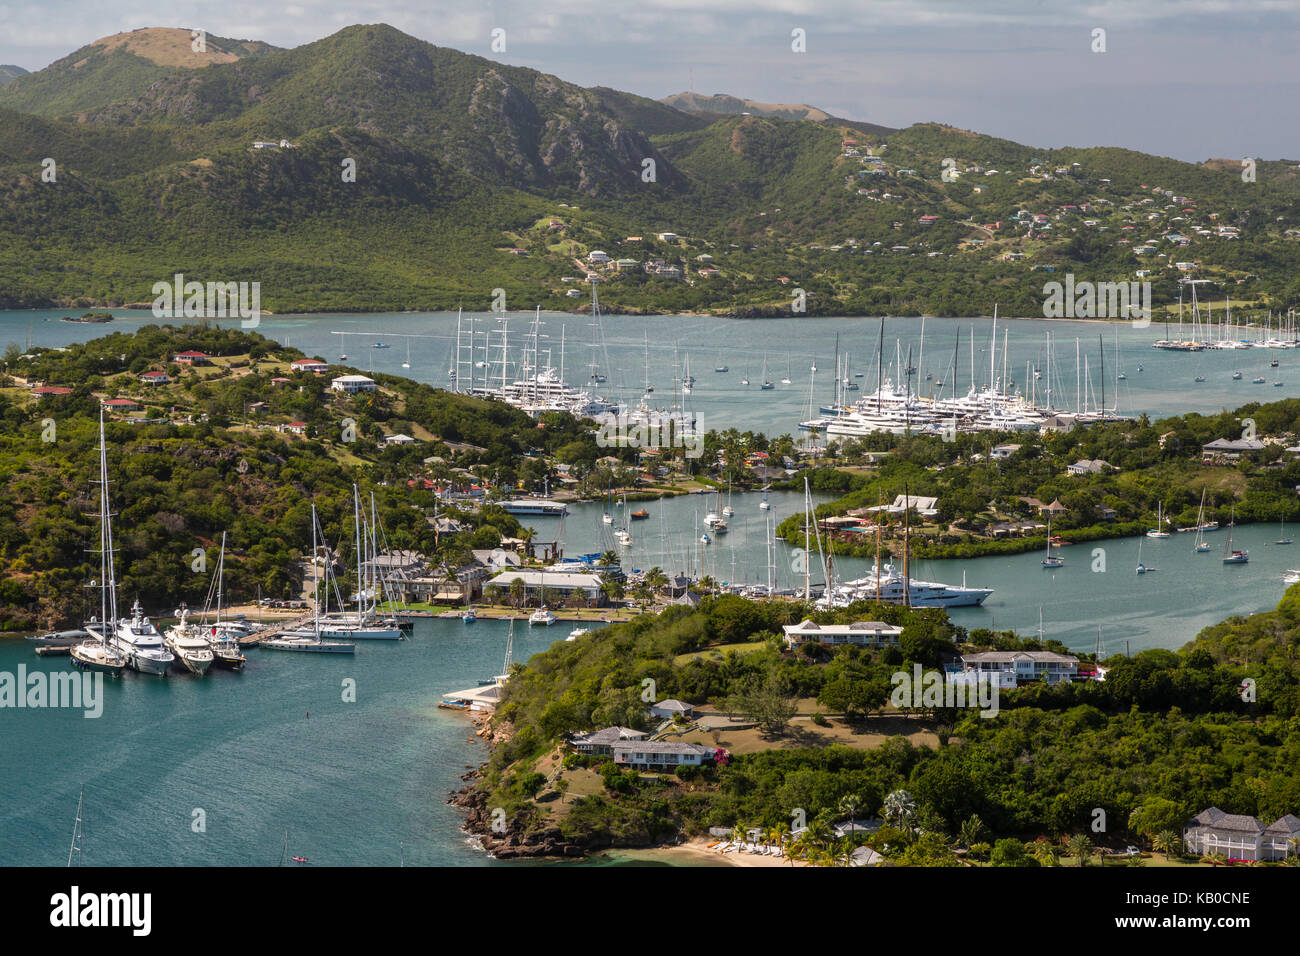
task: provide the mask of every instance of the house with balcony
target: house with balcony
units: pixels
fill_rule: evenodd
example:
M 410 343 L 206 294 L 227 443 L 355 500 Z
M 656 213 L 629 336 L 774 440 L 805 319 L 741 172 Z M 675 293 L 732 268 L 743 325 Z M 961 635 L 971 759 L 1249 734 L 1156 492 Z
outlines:
M 1226 813 L 1216 807 L 1210 807 L 1195 816 L 1183 829 L 1184 845 L 1188 853 L 1202 856 L 1216 853 L 1233 860 L 1262 861 L 1283 860 L 1298 852 L 1291 840 L 1300 840 L 1300 818 L 1289 814 L 1267 827 L 1257 817 Z
M 377 383 L 368 377 L 360 375 L 345 375 L 334 378 L 331 382 L 331 389 L 349 394 L 354 394 L 377 390 Z
M 859 621 L 848 624 L 820 625 L 806 618 L 800 624 L 783 627 L 786 646 L 794 647 L 811 642 L 826 645 L 843 645 L 848 644 L 878 648 L 897 645 L 903 628 L 876 621 Z
M 1078 676 L 1078 657 L 1050 651 L 986 651 L 961 656 L 962 673 L 972 673 L 981 678 L 985 675 L 997 678 L 999 688 L 1012 689 L 1021 683 L 1041 680 L 1049 684 L 1073 680 Z
M 682 765 L 699 766 L 714 758 L 716 749 L 697 744 L 663 741 L 619 741 L 611 745 L 611 753 L 615 764 L 641 769 L 654 770 L 672 769 Z

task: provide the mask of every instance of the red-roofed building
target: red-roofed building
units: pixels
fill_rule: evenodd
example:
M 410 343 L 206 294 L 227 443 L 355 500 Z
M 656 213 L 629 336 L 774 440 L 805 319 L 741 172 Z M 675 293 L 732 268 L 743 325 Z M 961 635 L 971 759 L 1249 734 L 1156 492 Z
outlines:
M 165 384 L 170 381 L 169 376 L 164 371 L 151 371 L 143 373 L 139 377 L 140 381 L 146 384 Z
M 309 423 L 298 421 L 300 422 L 291 422 L 283 426 L 283 429 L 291 433 L 300 435 L 305 434 Z
M 311 359 L 300 359 L 291 363 L 291 369 L 296 372 L 300 372 L 304 371 L 316 374 L 325 374 L 329 369 L 329 364 Z
M 101 404 L 106 408 L 117 410 L 126 410 L 140 408 L 139 404 L 133 400 L 123 398 L 105 399 Z
M 209 356 L 199 351 L 192 351 L 179 352 L 175 357 L 174 361 L 179 364 L 191 365 L 206 364 L 211 364 L 211 360 Z
M 72 393 L 73 389 L 68 387 L 58 386 L 39 386 L 31 389 L 31 394 L 41 397 L 67 395 Z
M 286 384 L 291 382 L 291 379 L 281 376 L 277 376 L 272 379 L 272 384 Z

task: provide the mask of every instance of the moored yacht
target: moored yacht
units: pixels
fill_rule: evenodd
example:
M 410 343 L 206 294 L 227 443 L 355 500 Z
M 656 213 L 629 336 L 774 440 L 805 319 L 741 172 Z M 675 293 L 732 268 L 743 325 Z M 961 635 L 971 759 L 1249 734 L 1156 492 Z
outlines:
M 180 624 L 169 628 L 164 641 L 167 647 L 183 665 L 192 673 L 203 676 L 214 661 L 214 654 L 207 640 L 194 628 L 186 625 L 183 615 Z
M 531 614 L 529 618 L 529 625 L 551 626 L 558 620 L 556 616 L 544 605 Z
M 175 657 L 168 649 L 160 632 L 144 613 L 137 598 L 132 607 L 132 618 L 119 620 L 113 630 L 113 643 L 126 658 L 128 666 L 140 673 L 165 676 Z

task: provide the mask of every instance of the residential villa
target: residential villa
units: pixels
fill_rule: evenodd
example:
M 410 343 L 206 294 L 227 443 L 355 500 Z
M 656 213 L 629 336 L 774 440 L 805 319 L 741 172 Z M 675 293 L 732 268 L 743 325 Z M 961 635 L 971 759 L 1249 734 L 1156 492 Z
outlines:
M 309 372 L 320 375 L 326 373 L 329 369 L 329 365 L 323 362 L 311 359 L 299 359 L 290 363 L 291 370 L 295 372 Z
M 828 645 L 851 644 L 872 647 L 897 646 L 903 628 L 876 621 L 859 621 L 848 624 L 820 625 L 806 618 L 798 625 L 788 625 L 783 628 L 787 645 L 793 647 L 812 642 Z
M 185 351 L 175 355 L 174 362 L 178 364 L 191 365 L 211 364 L 211 360 L 209 356 L 199 351 Z
M 1267 827 L 1257 817 L 1226 813 L 1216 807 L 1209 807 L 1187 823 L 1183 831 L 1184 844 L 1187 852 L 1198 855 L 1218 853 L 1229 859 L 1256 861 L 1282 860 L 1300 851 L 1292 841 L 1300 841 L 1300 819 L 1289 813 Z
M 690 704 L 674 699 L 666 699 L 656 703 L 649 708 L 651 715 L 660 718 L 671 718 L 679 715 L 688 718 L 693 716 L 693 708 Z
M 987 651 L 961 655 L 962 673 L 997 675 L 999 688 L 1013 690 L 1020 682 L 1043 680 L 1049 684 L 1076 679 L 1078 675 L 1078 657 L 1050 651 Z
M 374 380 L 362 375 L 345 375 L 334 378 L 331 382 L 331 389 L 349 394 L 353 394 L 377 390 L 377 385 Z
M 163 371 L 149 371 L 140 375 L 139 379 L 142 383 L 154 385 L 167 384 L 170 380 L 168 375 Z
M 611 755 L 614 744 L 632 741 L 641 741 L 647 736 L 645 732 L 619 726 L 611 726 L 590 733 L 573 735 L 568 742 L 577 753 L 597 755 Z
M 714 748 L 688 743 L 661 741 L 621 741 L 611 745 L 611 752 L 615 764 L 645 769 L 671 769 L 681 765 L 700 766 L 707 760 L 713 759 L 715 752 Z

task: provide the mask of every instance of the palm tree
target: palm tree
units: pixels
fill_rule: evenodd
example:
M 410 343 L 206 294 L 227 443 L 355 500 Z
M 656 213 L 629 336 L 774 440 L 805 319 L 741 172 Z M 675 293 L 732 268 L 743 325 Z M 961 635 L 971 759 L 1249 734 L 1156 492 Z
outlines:
M 653 592 L 657 592 L 668 584 L 668 580 L 667 576 L 660 567 L 656 566 L 650 569 L 646 574 L 645 579 L 646 584 Z
M 1182 839 L 1176 831 L 1170 830 L 1163 830 L 1156 834 L 1151 842 L 1154 850 L 1164 853 L 1168 862 L 1174 853 L 1181 853 L 1182 845 Z
M 990 853 L 992 848 L 990 844 L 986 842 L 977 842 L 968 847 L 971 856 L 974 856 L 977 861 L 981 861 L 987 857 Z
M 885 798 L 882 811 L 886 821 L 897 828 L 906 832 L 910 832 L 910 823 L 915 814 L 916 806 L 914 798 L 905 790 L 900 789 L 891 792 Z
M 1041 839 L 1027 842 L 1025 846 L 1027 853 L 1038 861 L 1041 866 L 1055 866 L 1059 861 L 1060 851 L 1058 846 L 1046 839 Z
M 597 562 L 598 567 L 609 567 L 618 564 L 619 559 L 617 553 L 612 550 L 605 550 L 600 556 Z
M 1086 834 L 1076 834 L 1068 839 L 1066 846 L 1067 853 L 1071 856 L 1076 858 L 1078 867 L 1086 866 L 1088 858 L 1092 855 L 1093 849 L 1090 839 Z
M 977 814 L 973 815 L 961 824 L 958 835 L 960 841 L 968 850 L 972 850 L 974 845 L 982 841 L 987 836 L 988 830 Z
M 512 603 L 516 609 L 522 606 L 526 598 L 526 586 L 521 578 L 516 577 L 511 583 L 509 588 L 509 592 Z
M 839 800 L 837 808 L 839 814 L 851 823 L 857 818 L 862 806 L 863 802 L 861 795 L 854 793 L 850 793 L 845 795 Z

